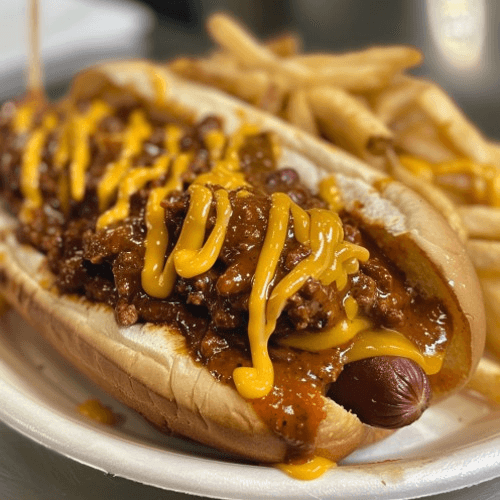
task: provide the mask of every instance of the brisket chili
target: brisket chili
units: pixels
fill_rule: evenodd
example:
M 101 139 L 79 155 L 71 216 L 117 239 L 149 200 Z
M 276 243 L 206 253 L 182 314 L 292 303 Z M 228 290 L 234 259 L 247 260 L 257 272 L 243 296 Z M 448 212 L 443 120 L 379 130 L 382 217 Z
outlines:
M 216 264 L 208 271 L 191 279 L 177 278 L 174 291 L 167 299 L 161 300 L 147 296 L 141 285 L 146 229 L 144 218 L 145 206 L 151 188 L 164 184 L 165 178 L 151 182 L 132 197 L 129 218 L 96 232 L 98 209 L 96 186 L 107 165 L 118 158 L 121 146 L 115 135 L 123 130 L 133 107 L 122 107 L 114 116 L 103 119 L 90 139 L 91 160 L 87 175 L 86 194 L 83 202 L 70 201 L 66 215 L 58 198 L 58 186 L 66 170 L 57 170 L 52 166 L 57 137 L 50 135 L 43 151 L 40 182 L 44 203 L 30 223 L 18 225 L 18 241 L 30 244 L 46 254 L 58 288 L 63 293 L 80 294 L 92 301 L 107 303 L 114 309 L 117 322 L 125 326 L 144 321 L 167 324 L 183 333 L 192 356 L 207 367 L 216 379 L 231 384 L 235 367 L 251 365 L 247 333 L 249 297 L 253 278 L 267 227 L 271 192 L 283 192 L 303 208 L 324 207 L 325 203 L 305 186 L 293 168 L 277 169 L 269 134 L 263 133 L 248 138 L 240 150 L 240 164 L 255 196 L 243 197 L 232 191 L 229 196 L 233 210 L 222 250 Z M 269 350 L 275 369 L 275 388 L 269 395 L 253 402 L 254 407 L 271 428 L 285 439 L 289 446 L 290 458 L 311 453 L 316 429 L 324 414 L 321 398 L 342 369 L 341 348 L 333 348 L 317 353 L 298 351 L 280 344 L 276 341 L 291 332 L 308 332 L 332 327 L 343 313 L 343 298 L 349 292 L 376 327 L 396 328 L 419 345 L 432 344 L 438 349 L 445 342 L 449 325 L 442 304 L 421 297 L 365 233 L 356 219 L 348 214 L 341 214 L 346 240 L 368 247 L 371 257 L 349 281 L 345 289 L 339 292 L 334 284 L 326 286 L 312 278 L 288 301 L 270 341 Z M 4 198 L 15 214 L 21 207 L 20 168 L 22 151 L 28 134 L 14 135 L 9 124 L 15 107 L 10 103 L 3 107 L 0 118 L 0 187 Z M 199 173 L 210 171 L 212 164 L 204 139 L 208 131 L 223 128 L 218 117 L 211 116 L 193 125 L 183 124 L 182 151 L 192 151 L 193 159 L 183 178 L 185 189 Z M 189 192 L 173 191 L 162 201 L 171 250 L 177 239 L 188 208 Z M 154 131 L 132 165 L 149 166 L 165 151 L 164 130 L 171 117 L 149 115 Z M 290 228 L 273 283 L 277 282 L 309 254 L 310 250 L 296 241 Z M 212 207 L 207 226 L 208 235 L 215 222 L 215 207 Z M 88 103 L 82 101 L 78 106 L 84 110 Z

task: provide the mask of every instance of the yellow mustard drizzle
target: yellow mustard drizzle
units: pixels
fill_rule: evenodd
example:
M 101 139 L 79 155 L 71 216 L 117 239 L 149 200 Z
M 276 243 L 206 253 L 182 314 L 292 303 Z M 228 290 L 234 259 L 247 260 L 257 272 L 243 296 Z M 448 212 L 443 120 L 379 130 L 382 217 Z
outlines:
M 83 115 L 79 114 L 73 117 L 70 131 L 71 135 L 70 146 L 71 155 L 70 172 L 70 190 L 72 198 L 77 201 L 83 200 L 85 193 L 85 174 L 90 161 L 90 155 L 89 138 L 94 133 L 101 120 L 112 113 L 112 109 L 109 105 L 102 101 L 96 99 L 91 105 L 90 109 Z M 62 157 L 65 154 L 60 153 Z
M 319 194 L 322 199 L 327 202 L 331 210 L 338 211 L 343 208 L 343 201 L 334 176 L 329 176 L 324 178 L 319 182 L 318 186 L 319 190 Z
M 272 364 L 267 349 L 267 344 L 270 336 L 276 327 L 276 323 L 288 299 L 301 288 L 310 277 L 317 279 L 326 284 L 335 281 L 340 291 L 347 283 L 347 274 L 344 262 L 352 269 L 352 259 L 368 260 L 369 254 L 367 250 L 351 243 L 343 241 L 342 223 L 337 213 L 322 209 L 312 209 L 306 212 L 292 202 L 288 196 L 282 193 L 273 193 L 267 232 L 257 266 L 249 304 L 249 322 L 248 329 L 253 367 L 238 367 L 232 375 L 238 391 L 245 397 L 251 399 L 265 396 L 272 388 L 274 378 Z M 268 289 L 275 272 L 286 238 L 290 213 L 294 220 L 294 226 L 298 231 L 297 240 L 310 243 L 311 254 L 300 262 L 297 266 L 276 285 L 270 295 Z M 329 332 L 329 337 L 335 338 L 332 333 L 345 337 L 345 330 L 349 335 L 357 333 L 351 329 L 344 327 L 339 323 L 336 332 Z M 367 326 L 363 319 L 355 323 L 358 331 Z
M 182 176 L 189 166 L 191 155 L 180 152 L 181 129 L 174 125 L 167 125 L 165 135 L 166 154 L 158 158 L 152 167 L 132 169 L 132 162 L 153 130 L 142 112 L 137 111 L 131 114 L 129 126 L 124 134 L 121 158 L 109 166 L 98 189 L 102 209 L 106 208 L 117 189 L 118 193 L 116 205 L 101 214 L 97 226 L 101 228 L 127 217 L 130 209 L 130 197 L 148 182 L 164 175 L 168 176 L 165 184 L 152 190 L 148 199 L 145 218 L 147 229 L 145 244 L 145 260 L 141 277 L 144 290 L 153 297 L 166 298 L 171 293 L 176 276 L 193 277 L 206 271 L 213 266 L 221 250 L 231 213 L 228 190 L 239 189 L 237 196 L 252 196 L 240 168 L 238 152 L 247 137 L 259 133 L 257 126 L 244 125 L 227 140 L 220 130 L 209 132 L 204 139 L 214 166 L 210 172 L 200 175 L 190 187 L 190 202 L 187 216 L 173 250 L 167 259 L 168 239 L 161 202 L 167 194 L 183 187 Z M 346 286 L 348 275 L 358 271 L 359 262 L 368 259 L 368 251 L 343 240 L 342 224 L 336 210 L 342 205 L 334 178 L 327 178 L 320 182 L 320 193 L 334 210 L 312 209 L 308 211 L 302 209 L 283 193 L 272 194 L 268 226 L 250 297 L 248 333 L 251 347 L 252 366 L 235 369 L 233 376 L 237 389 L 246 398 L 260 398 L 271 390 L 274 380 L 273 366 L 267 348 L 268 340 L 288 299 L 312 276 L 324 284 L 335 282 L 340 291 Z M 443 354 L 424 355 L 411 342 L 398 332 L 372 329 L 369 321 L 357 316 L 357 302 L 348 295 L 344 302 L 345 315 L 331 330 L 286 337 L 285 343 L 305 350 L 316 351 L 346 344 L 356 337 L 343 354 L 345 362 L 383 354 L 403 356 L 414 360 L 429 374 L 438 373 L 443 361 Z M 59 132 L 60 141 L 54 156 L 55 168 L 60 169 L 69 162 L 69 176 L 61 176 L 59 190 L 61 206 L 68 206 L 70 197 L 81 201 L 85 192 L 85 174 L 90 160 L 89 139 L 103 118 L 113 113 L 113 108 L 97 99 L 86 113 L 77 115 L 63 125 Z M 25 200 L 22 213 L 26 217 L 43 202 L 38 186 L 41 155 L 49 133 L 56 128 L 58 120 L 56 114 L 48 113 L 40 127 L 31 133 L 22 159 L 21 174 L 21 187 Z M 310 255 L 304 259 L 270 291 L 271 286 L 291 222 L 297 240 L 311 249 Z M 13 127 L 22 130 L 31 125 L 28 111 L 23 106 L 15 117 Z M 207 219 L 214 197 L 216 214 L 215 225 L 210 235 L 206 236 Z M 209 185 L 220 186 L 213 191 Z
M 431 375 L 438 373 L 442 366 L 444 359 L 444 352 L 439 352 L 432 355 L 424 355 L 412 342 L 399 332 L 390 330 L 367 330 L 359 333 L 356 337 L 356 341 L 348 348 L 344 354 L 344 361 L 347 363 L 370 357 L 379 356 L 398 356 L 411 359 L 421 366 L 426 374 Z
M 157 68 L 154 66 L 148 64 L 144 66 L 147 69 L 153 89 L 155 97 L 155 103 L 158 105 L 164 104 L 166 102 L 168 94 L 168 85 L 167 80 L 163 75 L 159 73 Z
M 100 210 L 104 210 L 109 204 L 120 182 L 130 169 L 134 157 L 141 152 L 144 141 L 151 136 L 153 129 L 146 119 L 144 112 L 140 110 L 134 110 L 130 116 L 128 126 L 124 134 L 122 149 L 120 157 L 117 161 L 108 165 L 104 175 L 98 186 L 98 194 Z
M 170 161 L 170 155 L 163 155 L 158 158 L 153 166 L 133 169 L 124 177 L 119 186 L 118 191 L 118 197 L 115 205 L 102 214 L 97 221 L 96 228 L 101 229 L 109 225 L 128 217 L 130 210 L 130 197 L 149 182 L 158 178 L 167 172 Z
M 293 334 L 281 340 L 281 343 L 292 347 L 311 352 L 316 352 L 340 346 L 350 341 L 360 332 L 365 330 L 371 326 L 370 322 L 363 318 L 356 318 L 352 319 L 344 318 L 337 322 L 332 328 L 325 330 L 300 334 Z
M 222 156 L 226 142 L 226 137 L 224 133 L 220 130 L 211 130 L 205 135 L 204 140 L 207 147 L 210 152 L 210 156 L 213 161 L 218 161 Z
M 276 467 L 295 479 L 304 480 L 313 480 L 318 478 L 332 468 L 336 466 L 336 463 L 324 457 L 316 456 L 310 460 L 302 464 L 286 463 L 282 463 L 276 464 Z
M 169 179 L 163 187 L 156 188 L 151 191 L 147 202 L 145 220 L 146 218 L 147 233 L 145 244 L 145 257 L 144 266 L 141 275 L 141 280 L 143 288 L 148 294 L 156 298 L 166 298 L 171 291 L 166 280 L 168 272 L 164 270 L 165 257 L 168 245 L 168 233 L 164 221 L 165 212 L 161 206 L 161 202 L 167 194 L 182 187 L 181 175 L 187 170 L 191 156 L 186 154 L 180 154 L 173 162 Z
M 194 182 L 197 184 L 207 185 L 209 184 L 218 185 L 228 190 L 230 190 L 248 186 L 243 173 L 240 171 L 239 150 L 247 137 L 257 134 L 260 131 L 256 125 L 244 124 L 229 139 L 225 152 L 222 157 L 222 152 L 224 147 L 221 132 L 215 131 L 209 132 L 205 138 L 205 141 L 212 157 L 212 151 L 216 158 L 220 158 L 209 172 L 199 175 Z
M 358 312 L 358 305 L 356 301 L 351 295 L 347 295 L 344 300 L 343 304 L 347 319 L 352 320 L 355 318 Z
M 435 164 L 422 159 L 407 155 L 400 156 L 400 164 L 414 174 L 419 176 L 431 182 L 435 181 L 436 177 L 448 174 L 460 174 L 470 176 L 471 180 L 471 194 L 475 202 L 480 203 L 484 203 L 496 207 L 500 207 L 500 172 L 498 168 L 493 165 L 475 163 L 474 161 L 465 158 L 461 158 L 453 160 Z
M 286 239 L 289 215 L 289 197 L 281 193 L 274 193 L 271 198 L 272 202 L 269 215 L 268 226 L 263 246 L 258 261 L 249 301 L 249 316 L 248 333 L 250 344 L 253 367 L 239 367 L 234 370 L 233 377 L 237 390 L 243 397 L 251 399 L 262 397 L 269 393 L 272 388 L 274 379 L 274 372 L 267 348 L 268 339 L 271 331 L 266 321 L 266 303 L 270 283 L 275 274 L 279 259 Z
M 348 346 L 343 354 L 345 363 L 376 356 L 397 356 L 409 358 L 419 364 L 426 374 L 431 375 L 440 372 L 444 358 L 444 353 L 439 353 L 424 355 L 413 343 L 400 333 L 392 330 L 373 330 L 371 321 L 357 316 L 358 306 L 354 298 L 347 296 L 344 302 L 346 316 L 330 329 L 317 332 L 294 334 L 281 339 L 281 343 L 288 346 L 311 352 L 315 352 L 344 345 L 356 338 L 355 342 Z
M 24 197 L 24 200 L 20 216 L 22 220 L 27 221 L 32 217 L 32 211 L 42 206 L 42 195 L 39 189 L 39 166 L 41 162 L 41 155 L 49 134 L 57 125 L 57 116 L 53 113 L 49 113 L 44 118 L 41 126 L 32 132 L 28 140 L 26 147 L 22 156 L 20 181 L 21 187 L 21 191 Z
M 195 185 L 191 185 L 189 189 L 191 195 L 190 204 L 178 239 L 171 253 L 167 259 L 161 278 L 161 280 L 166 296 L 170 295 L 175 281 L 176 275 L 175 264 L 174 259 L 177 252 L 184 250 L 189 250 L 196 251 L 201 248 L 205 237 L 205 230 L 212 199 L 212 193 L 210 189 L 204 186 Z
M 216 221 L 213 229 L 205 244 L 201 246 L 202 241 L 193 248 L 179 248 L 175 253 L 173 257 L 175 270 L 179 276 L 186 278 L 190 278 L 208 271 L 215 263 L 220 253 L 225 237 L 227 228 L 232 212 L 228 192 L 222 189 L 215 191 L 216 209 Z M 191 189 L 207 189 L 197 185 L 193 185 Z
M 165 130 L 165 145 L 166 149 L 170 154 L 174 155 L 178 155 L 180 151 L 179 143 L 182 137 L 183 132 L 181 128 L 172 124 L 168 124 Z
M 36 109 L 36 103 L 31 102 L 20 106 L 16 109 L 16 113 L 13 118 L 12 124 L 12 128 L 15 133 L 20 134 L 27 132 L 31 128 L 33 121 L 34 116 Z

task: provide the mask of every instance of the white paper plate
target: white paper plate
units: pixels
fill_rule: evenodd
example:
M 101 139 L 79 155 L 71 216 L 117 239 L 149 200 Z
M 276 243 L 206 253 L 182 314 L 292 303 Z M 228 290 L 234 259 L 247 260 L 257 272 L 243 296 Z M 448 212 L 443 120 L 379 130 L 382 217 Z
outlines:
M 293 480 L 274 468 L 241 463 L 211 449 L 160 434 L 135 414 L 105 395 L 71 368 L 29 327 L 14 312 L 8 312 L 0 320 L 0 418 L 7 424 L 34 440 L 68 457 L 103 471 L 143 483 L 181 492 L 220 498 L 257 499 L 277 498 L 298 499 L 370 499 L 413 498 L 465 487 L 500 476 L 500 410 L 469 394 L 461 394 L 428 411 L 416 425 L 398 432 L 387 440 L 352 455 L 342 466 L 332 470 L 318 480 L 307 482 Z M 125 418 L 123 425 L 114 428 L 95 424 L 79 415 L 75 407 L 89 397 L 97 397 Z

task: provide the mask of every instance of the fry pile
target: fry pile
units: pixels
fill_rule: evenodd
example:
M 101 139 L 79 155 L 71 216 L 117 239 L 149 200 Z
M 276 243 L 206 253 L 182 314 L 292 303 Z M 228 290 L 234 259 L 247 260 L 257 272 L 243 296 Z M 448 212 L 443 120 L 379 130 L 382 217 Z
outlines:
M 205 58 L 180 58 L 169 63 L 170 69 L 186 78 L 213 86 L 283 118 L 307 132 L 328 140 L 405 183 L 425 197 L 443 214 L 465 243 L 482 282 L 488 319 L 488 340 L 490 349 L 500 356 L 500 145 L 485 138 L 444 91 L 434 83 L 410 75 L 405 71 L 423 62 L 421 51 L 409 46 L 386 46 L 339 54 L 317 53 L 301 53 L 301 41 L 295 34 L 287 34 L 265 43 L 261 42 L 228 15 L 219 12 L 208 19 L 207 30 L 219 47 Z

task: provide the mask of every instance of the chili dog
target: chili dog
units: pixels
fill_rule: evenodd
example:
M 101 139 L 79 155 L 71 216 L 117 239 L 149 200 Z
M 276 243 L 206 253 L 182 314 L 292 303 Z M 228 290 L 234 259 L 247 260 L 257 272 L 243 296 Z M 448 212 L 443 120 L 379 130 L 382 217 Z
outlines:
M 54 106 L 29 97 L 5 104 L 1 113 L 1 189 L 8 209 L 17 219 L 3 212 L 0 251 L 0 292 L 78 369 L 161 428 L 258 462 L 295 463 L 321 457 L 334 462 L 419 417 L 426 407 L 459 389 L 468 381 L 481 355 L 484 342 L 484 313 L 477 278 L 462 246 L 444 220 L 413 192 L 333 147 L 329 147 L 274 118 L 214 91 L 179 79 L 162 68 L 143 61 L 104 64 L 78 75 L 67 98 Z M 360 392 L 354 380 L 371 381 L 367 392 Z

